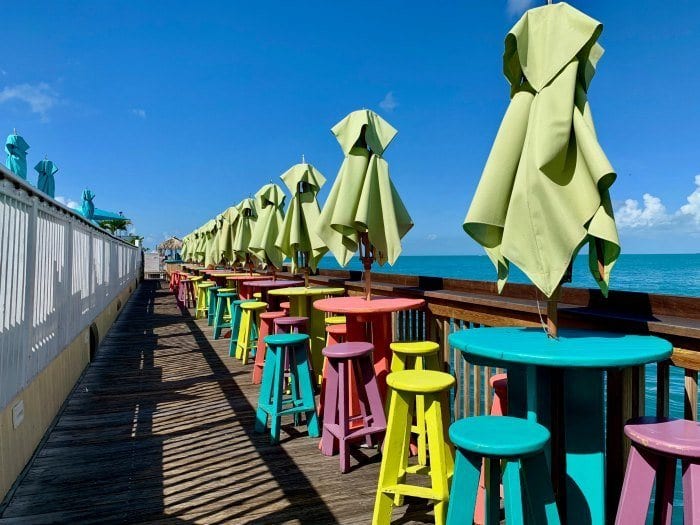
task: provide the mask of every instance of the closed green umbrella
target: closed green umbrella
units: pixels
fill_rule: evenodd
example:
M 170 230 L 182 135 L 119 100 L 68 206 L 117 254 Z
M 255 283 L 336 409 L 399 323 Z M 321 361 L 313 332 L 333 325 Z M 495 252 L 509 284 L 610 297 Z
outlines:
M 401 252 L 401 239 L 414 225 L 390 178 L 388 164 L 383 157 L 384 151 L 397 133 L 395 129 L 371 110 L 359 110 L 351 113 L 331 129 L 344 152 L 345 158 L 322 211 L 315 231 L 331 251 L 342 266 L 347 264 L 362 243 L 361 258 L 365 267 L 367 298 L 371 287 L 369 270 L 375 258 L 381 266 L 386 262 L 393 264 Z
M 181 259 L 185 262 L 189 262 L 191 255 L 191 249 L 192 243 L 191 238 L 191 234 L 183 236 L 182 242 L 181 255 Z
M 284 254 L 276 244 L 276 241 L 284 221 L 283 208 L 286 197 L 282 188 L 278 184 L 270 183 L 260 188 L 255 196 L 257 215 L 257 220 L 251 234 L 249 249 L 263 264 L 270 265 L 274 277 L 274 272 L 282 267 L 284 259 Z
M 294 166 L 284 173 L 281 178 L 293 196 L 285 216 L 283 225 L 275 242 L 285 256 L 292 260 L 292 271 L 303 270 L 306 277 L 308 277 L 308 269 L 315 270 L 321 258 L 328 250 L 326 246 L 316 232 L 315 228 L 318 222 L 320 214 L 320 209 L 316 196 L 327 179 L 314 167 L 307 163 L 303 162 Z
M 484 248 L 498 271 L 498 287 L 500 292 L 507 280 L 510 262 L 518 266 L 547 297 L 556 301 L 561 282 L 581 246 L 588 245 L 590 270 L 603 293 L 607 295 L 610 271 L 619 255 L 620 247 L 609 192 L 616 175 L 597 140 L 586 93 L 603 50 L 597 41 L 602 29 L 602 24 L 563 2 L 529 10 L 512 28 L 505 40 L 504 73 L 511 86 L 511 100 L 497 135 L 464 223 L 464 230 Z M 556 318 L 556 307 L 550 312 Z
M 55 181 L 54 176 L 58 169 L 58 168 L 51 160 L 45 159 L 38 162 L 34 168 L 38 173 L 37 188 L 41 191 L 53 198 L 55 195 Z
M 216 236 L 218 225 L 217 217 L 206 222 L 203 228 L 204 228 L 204 237 L 205 241 L 204 252 L 204 266 L 207 267 L 216 265 L 219 261 L 216 259 L 217 255 L 218 242 Z
M 237 222 L 233 243 L 233 248 L 236 261 L 241 263 L 251 271 L 254 263 L 249 247 L 252 231 L 256 223 L 257 215 L 255 203 L 252 198 L 245 198 L 236 206 L 239 213 L 239 218 Z
M 25 180 L 27 179 L 27 162 L 26 160 L 27 152 L 30 147 L 23 137 L 19 135 L 15 132 L 7 137 L 5 150 L 7 154 L 6 163 L 6 167 L 16 175 Z
M 222 221 L 218 238 L 218 250 L 220 259 L 224 259 L 229 262 L 233 262 L 235 258 L 233 247 L 233 243 L 237 221 L 239 217 L 239 211 L 235 206 L 231 206 L 222 213 Z

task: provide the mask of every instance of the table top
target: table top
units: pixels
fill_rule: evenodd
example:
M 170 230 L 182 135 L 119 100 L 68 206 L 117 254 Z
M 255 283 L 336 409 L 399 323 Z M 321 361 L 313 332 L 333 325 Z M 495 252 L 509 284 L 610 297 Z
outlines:
M 273 280 L 269 279 L 267 280 L 257 280 L 249 282 L 243 282 L 242 284 L 249 287 L 254 288 L 283 288 L 287 287 L 303 285 L 305 281 L 297 280 L 279 280 L 281 279 Z
M 374 298 L 368 301 L 362 296 L 353 296 L 351 297 L 334 297 L 325 299 L 321 299 L 314 302 L 314 307 L 320 311 L 342 314 L 362 314 L 387 313 L 421 308 L 426 302 L 422 299 L 398 298 Z
M 326 295 L 340 294 L 344 293 L 345 289 L 341 287 L 329 287 L 319 286 L 311 287 L 295 286 L 297 287 L 292 287 L 270 290 L 268 295 L 279 296 L 277 295 L 286 296 L 303 296 Z
M 234 281 L 244 281 L 263 280 L 267 280 L 268 276 L 263 275 L 259 275 L 241 274 L 236 274 L 226 277 L 227 281 L 229 280 Z
M 659 337 L 587 330 L 569 329 L 560 329 L 558 340 L 548 338 L 541 328 L 499 328 L 469 329 L 456 332 L 449 336 L 450 345 L 460 350 L 471 360 L 502 364 L 523 364 L 564 368 L 617 368 L 642 365 L 667 359 L 672 351 L 671 343 Z

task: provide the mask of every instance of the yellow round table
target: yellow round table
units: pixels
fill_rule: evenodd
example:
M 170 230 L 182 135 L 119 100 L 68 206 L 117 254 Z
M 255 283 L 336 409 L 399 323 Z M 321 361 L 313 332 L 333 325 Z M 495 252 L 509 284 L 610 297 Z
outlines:
M 336 287 L 313 286 L 309 287 L 301 286 L 269 290 L 268 295 L 288 297 L 290 302 L 290 316 L 300 316 L 309 318 L 309 329 L 311 357 L 313 370 L 320 385 L 323 367 L 323 356 L 321 352 L 325 346 L 326 337 L 325 330 L 325 316 L 324 312 L 314 309 L 312 305 L 314 301 L 321 298 L 341 295 L 346 292 L 344 288 Z

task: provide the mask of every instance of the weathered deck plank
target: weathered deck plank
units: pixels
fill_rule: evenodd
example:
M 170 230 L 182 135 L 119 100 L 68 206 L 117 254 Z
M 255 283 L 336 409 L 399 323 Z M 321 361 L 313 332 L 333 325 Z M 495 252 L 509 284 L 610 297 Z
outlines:
M 2 509 L 0 524 L 27 523 L 333 523 L 361 524 L 370 522 L 379 464 L 374 451 L 368 451 L 362 466 L 343 476 L 339 472 L 338 459 L 321 456 L 316 440 L 290 427 L 284 427 L 281 446 L 271 446 L 267 436 L 253 433 L 254 413 L 258 389 L 250 383 L 251 369 L 228 357 L 228 340 L 212 341 L 205 321 L 194 321 L 189 314 L 177 308 L 173 296 L 148 281 L 139 288 L 100 347 L 96 358 L 81 380 L 30 467 Z M 427 508 L 419 503 L 396 510 L 397 524 L 433 522 Z

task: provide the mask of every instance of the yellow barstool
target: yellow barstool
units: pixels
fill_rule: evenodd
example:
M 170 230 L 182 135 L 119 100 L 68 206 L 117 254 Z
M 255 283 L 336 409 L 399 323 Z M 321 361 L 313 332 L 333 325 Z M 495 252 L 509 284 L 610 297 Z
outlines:
M 389 525 L 393 504 L 405 496 L 434 500 L 435 524 L 445 525 L 449 495 L 449 484 L 454 468 L 454 452 L 447 436 L 447 426 L 449 409 L 448 392 L 455 383 L 454 377 L 447 373 L 430 370 L 405 370 L 388 374 L 387 381 L 389 392 L 389 413 L 372 523 L 376 525 Z M 408 466 L 411 427 L 416 396 L 422 396 L 424 400 L 424 414 L 427 431 L 427 447 L 430 459 L 430 466 Z M 431 487 L 406 483 L 406 473 L 430 475 Z
M 413 342 L 397 342 L 391 343 L 392 357 L 390 371 L 397 372 L 410 369 L 421 370 L 443 371 L 438 358 L 439 348 L 438 343 L 431 341 L 415 341 Z M 414 424 L 411 428 L 411 432 L 417 436 L 417 444 L 418 464 L 422 466 L 427 465 L 427 449 L 426 445 L 427 433 L 424 415 L 425 411 L 423 396 L 416 395 Z M 396 504 L 401 504 L 399 499 Z
M 240 304 L 242 314 L 240 327 L 237 340 L 235 356 L 241 360 L 243 364 L 247 364 L 250 353 L 255 351 L 257 346 L 257 340 L 259 332 L 260 320 L 259 315 L 267 310 L 267 303 L 258 301 L 249 301 L 244 303 Z
M 206 318 L 207 316 L 209 304 L 209 296 L 208 289 L 216 285 L 216 283 L 212 281 L 203 281 L 195 284 L 197 292 L 197 297 L 195 315 L 195 319 Z
M 342 324 L 346 324 L 346 317 L 344 316 L 329 316 L 324 319 L 324 321 L 326 326 Z

